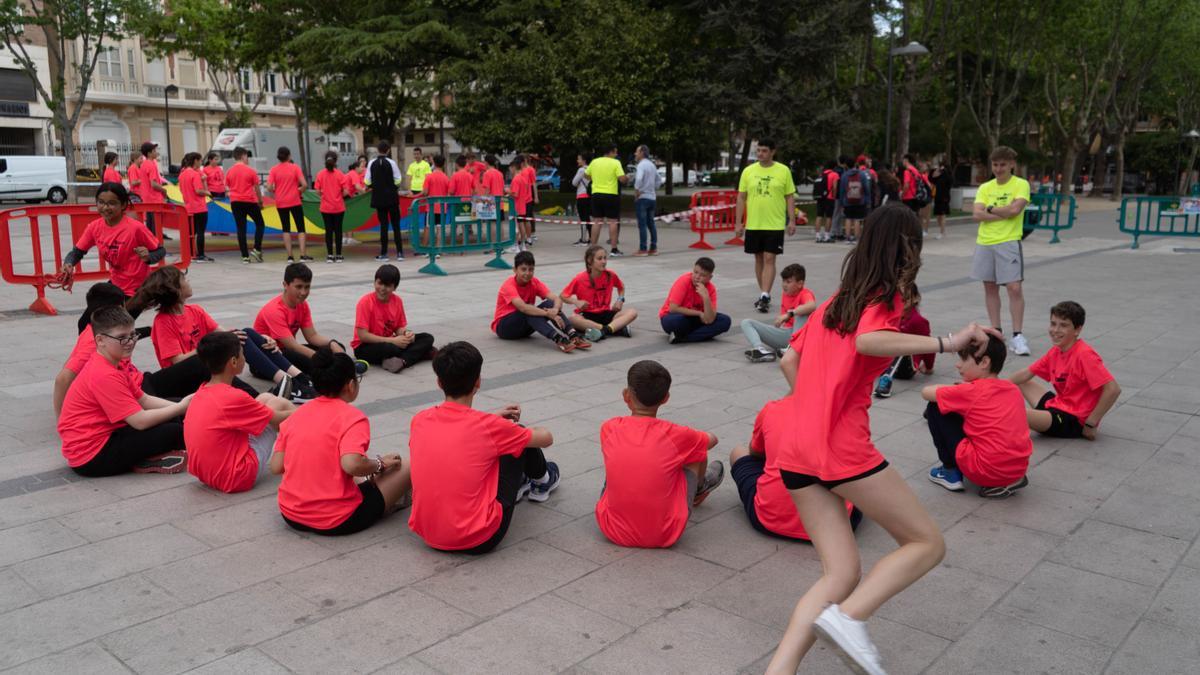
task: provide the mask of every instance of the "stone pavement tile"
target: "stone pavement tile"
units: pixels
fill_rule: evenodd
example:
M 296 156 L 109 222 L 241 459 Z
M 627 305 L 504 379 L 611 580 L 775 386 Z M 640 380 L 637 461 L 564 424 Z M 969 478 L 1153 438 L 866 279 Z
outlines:
M 20 525 L 83 510 L 95 509 L 117 501 L 118 497 L 103 490 L 93 482 L 81 482 L 6 498 L 0 501 L 0 531 Z
M 1182 565 L 1200 569 L 1200 540 L 1198 540 L 1192 545 L 1190 553 L 1181 561 Z
M 1093 675 L 1102 671 L 1112 650 L 1106 646 L 999 613 L 987 612 L 926 671 L 932 675 L 960 675 L 964 673 L 978 673 L 1024 675 L 1028 673 L 1054 673 L 1058 675 Z
M 642 550 L 599 569 L 555 591 L 556 595 L 632 626 L 640 625 L 686 603 L 731 576 L 734 571 L 674 551 L 661 550 Z
M 988 500 L 974 512 L 975 516 L 1062 536 L 1069 534 L 1085 519 L 1090 517 L 1101 503 L 1098 499 L 1040 486 L 1034 484 L 1008 499 Z
M 65 673 L 87 673 L 91 675 L 127 675 L 132 672 L 118 660 L 93 641 L 67 650 L 28 662 L 11 670 L 5 671 L 7 675 L 59 675 Z
M 497 549 L 500 550 L 511 547 L 524 540 L 532 539 L 572 521 L 573 517 L 551 509 L 544 505 L 526 501 L 516 508 L 509 530 Z M 557 499 L 561 493 L 561 484 L 560 489 L 555 491 L 552 495 L 549 503 Z
M 1185 497 L 1193 497 L 1198 494 L 1197 487 L 1200 483 L 1200 466 L 1179 463 L 1163 460 L 1151 460 L 1143 465 L 1124 484 L 1133 489 L 1149 492 L 1158 492 Z
M 428 578 L 414 585 L 421 591 L 481 617 L 488 617 L 509 609 L 585 575 L 597 568 L 593 563 L 533 540 L 527 540 L 505 549 L 481 556 L 472 561 Z
M 53 520 L 40 520 L 26 525 L 0 530 L 0 567 L 43 556 L 87 543 L 85 539 Z
M 59 595 L 155 567 L 208 550 L 208 546 L 169 525 L 162 525 L 87 545 L 77 547 L 16 565 L 13 569 L 43 595 L 48 597 Z
M 407 508 L 386 515 L 366 530 L 348 536 L 325 536 L 308 533 L 299 533 L 284 524 L 284 529 L 289 532 L 300 536 L 338 554 L 347 553 L 382 542 L 391 540 L 409 533 L 407 520 L 412 511 Z
M 422 593 L 408 587 L 320 620 L 261 645 L 262 651 L 295 673 L 369 672 L 422 649 L 471 626 L 476 618 Z M 361 581 L 369 584 L 370 575 L 363 575 Z
M 755 661 L 775 646 L 778 637 L 759 625 L 715 608 L 700 604 L 688 604 L 647 624 L 580 664 L 582 672 L 611 673 L 656 673 L 677 672 L 700 673 L 730 673 Z
M 1104 502 L 1094 516 L 1098 520 L 1171 537 L 1193 540 L 1200 531 L 1200 499 L 1122 486 Z
M 279 531 L 283 525 L 279 510 L 276 494 L 230 505 L 226 507 L 206 512 L 181 520 L 175 521 L 173 526 L 214 547 L 220 547 Z
M 170 591 L 172 595 L 188 603 L 195 603 L 226 593 L 250 586 L 285 573 L 312 565 L 332 557 L 335 553 L 309 540 L 291 532 L 280 532 L 222 548 L 212 550 L 159 567 L 146 573 L 146 577 Z
M 41 595 L 27 582 L 10 569 L 0 569 L 0 614 L 21 607 L 32 604 L 42 599 Z
M 1055 455 L 1064 457 L 1103 464 L 1119 468 L 1133 470 L 1140 466 L 1159 450 L 1159 443 L 1143 443 L 1108 434 L 1107 419 L 1097 439 L 1090 442 L 1084 439 L 1068 439 L 1060 440 L 1061 444 Z M 1046 437 L 1035 434 L 1035 446 Z M 1057 489 L 1070 491 L 1069 486 L 1052 486 Z
M 967 516 L 944 533 L 947 550 L 945 564 L 965 569 L 992 577 L 1017 583 L 1042 560 L 1044 556 L 1059 544 L 1060 538 L 1045 533 L 975 516 Z
M 222 495 L 204 488 L 194 482 L 173 488 L 119 501 L 108 505 L 75 512 L 58 518 L 62 523 L 91 541 L 97 541 L 185 518 L 232 504 L 245 499 L 239 495 Z M 147 480 L 156 480 L 157 475 L 142 476 Z
M 1046 557 L 1049 561 L 1149 586 L 1158 586 L 1166 579 L 1188 547 L 1188 542 L 1093 520 L 1087 521 L 1056 549 Z
M 1048 458 L 1029 470 L 1028 476 L 1033 490 L 1039 485 L 1099 499 L 1107 498 L 1132 472 L 1129 468 L 1121 468 L 1096 462 L 1056 455 Z
M 0 615 L 0 668 L 7 668 L 41 656 L 58 652 L 74 644 L 87 642 L 108 632 L 135 625 L 178 609 L 181 604 L 162 589 L 137 575 L 128 577 L 37 603 Z
M 628 626 L 548 593 L 415 654 L 420 660 L 446 673 L 467 674 L 557 672 L 588 657 L 609 645 L 630 631 Z
M 1167 441 L 1155 455 L 1151 458 L 1151 462 L 1165 462 L 1179 464 L 1184 464 L 1194 467 L 1200 467 L 1200 439 L 1184 435 L 1181 431 Z
M 696 524 L 689 524 L 673 550 L 730 568 L 742 570 L 777 552 L 782 547 L 790 547 L 790 543 L 764 535 L 752 529 L 743 510 L 739 508 L 726 510 L 703 522 Z
M 567 478 L 567 469 L 561 468 L 563 475 L 559 488 L 554 492 L 551 499 L 544 503 L 544 507 L 575 518 L 593 514 L 605 480 L 605 472 L 602 466 L 582 473 L 576 473 Z M 560 468 L 565 465 L 560 463 Z
M 161 475 L 148 475 L 131 473 L 97 479 L 84 479 L 88 480 L 98 480 L 98 485 L 107 491 L 124 499 L 152 493 L 194 483 L 196 479 L 186 472 L 177 474 Z
M 556 443 L 545 451 L 546 458 L 557 463 L 565 480 L 594 470 L 603 466 L 603 457 L 598 440 L 598 427 L 578 425 L 574 428 L 566 427 L 570 416 L 553 419 L 542 425 L 551 430 Z M 561 436 L 577 433 L 585 427 L 591 436 L 572 440 L 560 441 Z
M 929 481 L 927 473 L 912 477 L 908 482 L 925 508 L 943 531 L 985 506 L 988 500 L 978 497 L 976 491 L 969 488 L 966 492 L 951 492 Z
M 638 550 L 613 544 L 605 538 L 591 515 L 584 515 L 563 526 L 539 536 L 538 541 L 601 565 L 607 564 L 633 554 Z
M 915 425 L 927 430 L 926 422 L 920 417 L 921 409 L 904 412 L 879 408 L 871 411 L 870 416 L 870 425 L 873 439 L 880 439 L 900 429 L 911 425 Z
M 289 675 L 290 671 L 255 648 L 250 648 L 241 650 L 187 672 L 191 675 L 243 675 L 249 673 L 256 675 Z
M 1101 435 L 1111 435 L 1120 438 L 1159 445 L 1166 442 L 1189 418 L 1187 414 L 1144 408 L 1129 403 L 1118 407 L 1105 416 Z
M 410 656 L 384 667 L 374 671 L 373 675 L 443 675 L 438 671 L 419 660 L 414 656 Z
M 1042 562 L 995 608 L 998 612 L 1103 644 L 1111 648 L 1117 647 L 1150 604 L 1154 594 L 1153 588 L 1049 562 Z
M 1158 675 L 1194 675 L 1200 662 L 1200 641 L 1194 626 L 1190 629 L 1182 630 L 1176 627 L 1143 620 L 1134 629 L 1124 644 L 1112 657 L 1108 667 L 1104 672 L 1108 675 L 1142 675 L 1149 672 Z
M 1128 402 L 1137 406 L 1192 415 L 1200 411 L 1200 390 L 1192 386 L 1164 383 L 1161 379 L 1153 384 L 1139 390 L 1137 394 L 1130 398 Z
M 180 673 L 216 660 L 310 622 L 317 609 L 314 605 L 283 590 L 271 581 L 188 607 L 146 623 L 108 634 L 101 641 L 107 649 L 137 672 Z
M 1200 569 L 1180 565 L 1163 586 L 1145 618 L 1149 620 L 1170 625 L 1195 634 L 1196 628 L 1200 623 Z
M 886 603 L 876 612 L 877 616 L 899 622 L 916 629 L 949 639 L 956 639 L 1012 587 L 1012 583 L 960 568 L 942 564 Z
M 821 576 L 821 566 L 814 549 L 808 545 L 795 543 L 749 568 L 722 582 L 704 594 L 701 602 L 761 624 L 774 627 L 782 634 L 799 599 Z

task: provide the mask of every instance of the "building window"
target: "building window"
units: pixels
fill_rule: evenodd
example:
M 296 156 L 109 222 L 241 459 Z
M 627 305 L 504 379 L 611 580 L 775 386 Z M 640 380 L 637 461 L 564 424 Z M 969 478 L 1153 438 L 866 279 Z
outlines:
M 37 97 L 33 83 L 23 70 L 0 69 L 0 100 L 9 101 L 20 101 L 37 102 Z
M 134 49 L 130 48 L 127 51 L 128 76 L 131 81 L 135 81 L 136 77 L 134 53 Z
M 432 132 L 426 132 L 424 135 L 424 143 L 429 144 L 435 143 L 435 134 Z
M 240 84 L 243 91 L 252 91 L 252 72 L 248 69 L 241 69 L 239 73 Z
M 405 133 L 405 142 L 408 146 L 415 142 L 415 134 L 411 133 Z
M 121 63 L 119 49 L 110 47 L 104 49 L 98 54 L 97 69 L 98 73 L 102 76 L 118 78 L 122 77 Z
M 263 88 L 265 92 L 273 94 L 277 92 L 277 77 L 275 73 L 266 73 L 262 76 Z

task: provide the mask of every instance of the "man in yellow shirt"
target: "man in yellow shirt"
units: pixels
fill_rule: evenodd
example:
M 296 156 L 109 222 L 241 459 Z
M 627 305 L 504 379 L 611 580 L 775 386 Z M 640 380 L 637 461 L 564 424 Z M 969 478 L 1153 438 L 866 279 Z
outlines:
M 735 230 L 738 237 L 745 235 L 744 251 L 755 256 L 755 272 L 761 295 L 754 305 L 759 312 L 768 313 L 771 302 L 770 294 L 776 273 L 776 256 L 783 253 L 785 230 L 788 237 L 796 234 L 793 219 L 795 204 L 795 185 L 790 169 L 782 164 L 774 162 L 776 143 L 768 139 L 760 139 L 757 144 L 757 162 L 746 167 L 740 177 L 735 215 Z
M 611 145 L 603 156 L 597 157 L 590 162 L 585 171 L 592 184 L 591 209 L 592 223 L 590 233 L 590 245 L 596 245 L 603 225 L 608 224 L 611 243 L 610 257 L 619 257 L 623 255 L 618 246 L 620 208 L 619 185 L 626 183 L 628 179 L 620 162 L 617 158 L 618 149 L 616 145 Z
M 998 146 L 989 156 L 995 178 L 981 185 L 976 195 L 973 207 L 973 218 L 979 222 L 976 248 L 972 265 L 972 278 L 983 282 L 986 306 L 991 325 L 1001 330 L 1001 300 L 998 287 L 1006 286 L 1013 327 L 1010 349 L 1017 355 L 1028 356 L 1030 352 L 1026 339 L 1022 334 L 1024 306 L 1022 285 L 1024 268 L 1021 241 L 1023 236 L 1024 210 L 1030 199 L 1030 189 L 1027 180 L 1013 175 L 1017 157 L 1015 150 L 1005 146 Z
M 420 147 L 413 148 L 414 161 L 407 168 L 406 173 L 409 183 L 409 191 L 415 194 L 420 194 L 423 190 L 425 178 L 433 170 L 428 162 L 423 159 L 423 153 Z

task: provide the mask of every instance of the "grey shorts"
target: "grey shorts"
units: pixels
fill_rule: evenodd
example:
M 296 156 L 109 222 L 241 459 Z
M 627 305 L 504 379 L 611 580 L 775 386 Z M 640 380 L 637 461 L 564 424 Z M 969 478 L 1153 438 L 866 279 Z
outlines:
M 259 463 L 258 478 L 262 478 L 269 473 L 268 465 L 278 434 L 277 430 L 273 427 L 269 425 L 259 435 L 250 435 L 249 440 L 250 448 L 254 451 Z
M 1010 241 L 992 245 L 977 245 L 973 259 L 971 277 L 976 280 L 1004 285 L 1023 281 L 1024 264 L 1022 246 L 1020 241 Z

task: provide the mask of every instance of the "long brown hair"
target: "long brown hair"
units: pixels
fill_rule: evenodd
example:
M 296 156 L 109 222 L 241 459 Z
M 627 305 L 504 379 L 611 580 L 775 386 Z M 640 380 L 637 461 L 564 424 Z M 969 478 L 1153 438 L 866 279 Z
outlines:
M 159 311 L 171 311 L 183 302 L 182 292 L 183 274 L 175 265 L 167 265 L 153 271 L 142 284 L 134 295 L 127 303 L 127 307 L 139 311 L 152 307 L 158 307 Z
M 915 279 L 921 265 L 920 256 L 922 243 L 920 223 L 916 214 L 904 204 L 886 204 L 872 212 L 865 220 L 862 235 L 857 244 L 847 255 L 843 263 L 840 289 L 828 307 L 823 318 L 823 326 L 844 335 L 855 332 L 862 313 L 869 304 L 886 302 L 890 304 L 896 292 L 901 292 L 905 307 L 914 306 L 918 301 Z

